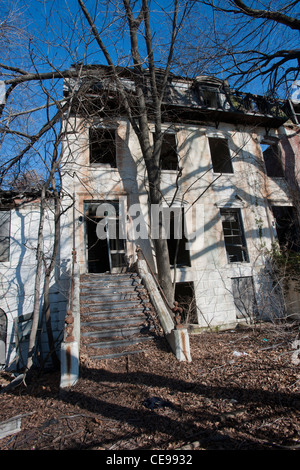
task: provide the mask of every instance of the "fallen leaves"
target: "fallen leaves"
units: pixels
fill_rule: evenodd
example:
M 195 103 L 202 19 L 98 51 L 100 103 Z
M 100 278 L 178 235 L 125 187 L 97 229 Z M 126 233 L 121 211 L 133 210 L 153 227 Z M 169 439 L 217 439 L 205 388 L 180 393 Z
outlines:
M 43 449 L 48 450 L 81 449 L 115 450 L 154 449 L 168 450 L 177 449 L 252 449 L 297 448 L 300 442 L 299 409 L 299 366 L 291 361 L 293 332 L 284 333 L 272 328 L 266 328 L 260 332 L 237 330 L 220 333 L 207 333 L 190 337 L 192 356 L 192 363 L 179 363 L 170 351 L 164 339 L 159 337 L 148 345 L 146 351 L 133 356 L 98 363 L 83 355 L 81 359 L 80 379 L 76 385 L 68 390 L 59 390 L 59 373 L 43 374 L 25 387 L 22 383 L 16 389 L 0 394 L 0 421 L 25 413 L 35 413 L 23 417 L 21 429 L 16 435 L 0 439 L 0 449 Z M 0 372 L 0 384 L 5 387 L 9 381 L 9 374 Z M 169 406 L 155 406 L 148 408 L 143 404 L 153 402 L 153 398 Z

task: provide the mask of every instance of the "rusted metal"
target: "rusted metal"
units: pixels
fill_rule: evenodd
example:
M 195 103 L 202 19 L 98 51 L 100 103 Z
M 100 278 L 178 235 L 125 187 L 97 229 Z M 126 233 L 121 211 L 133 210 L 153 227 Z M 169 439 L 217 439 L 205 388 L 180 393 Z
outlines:
M 178 303 L 176 300 L 174 303 L 174 308 L 173 306 L 172 310 L 175 316 L 175 329 L 182 329 L 183 327 L 182 323 L 181 322 L 182 318 L 183 308 L 179 307 Z

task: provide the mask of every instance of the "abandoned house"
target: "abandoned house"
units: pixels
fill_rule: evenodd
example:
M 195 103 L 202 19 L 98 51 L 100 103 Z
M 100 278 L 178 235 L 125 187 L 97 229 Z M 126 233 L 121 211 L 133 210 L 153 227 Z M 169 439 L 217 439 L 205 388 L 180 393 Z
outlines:
M 297 176 L 299 144 L 297 110 L 291 101 L 269 101 L 261 97 L 230 90 L 226 82 L 214 78 L 202 76 L 190 80 L 170 75 L 162 112 L 164 134 L 161 155 L 161 189 L 164 203 L 161 211 L 170 225 L 167 238 L 171 272 L 175 287 L 175 297 L 182 309 L 182 321 L 190 335 L 211 328 L 232 328 L 238 323 L 290 314 L 299 316 L 297 295 L 290 295 L 291 307 L 284 297 L 281 282 L 272 277 L 269 256 L 275 246 L 298 251 L 298 180 Z M 61 218 L 59 259 L 53 281 L 54 327 L 56 337 L 66 340 L 66 333 L 62 333 L 66 313 L 73 314 L 67 308 L 70 284 L 75 293 L 81 292 L 81 312 L 94 313 L 94 322 L 103 319 L 105 325 L 121 325 L 121 317 L 113 324 L 112 310 L 118 309 L 132 317 L 132 325 L 122 339 L 121 350 L 126 351 L 134 332 L 134 319 L 144 311 L 127 285 L 128 279 L 140 289 L 146 286 L 155 311 L 160 308 L 160 300 L 155 297 L 151 286 L 161 293 L 155 281 L 156 263 L 151 230 L 153 213 L 150 206 L 145 164 L 137 136 L 119 105 L 117 91 L 109 77 L 109 68 L 102 66 L 91 66 L 83 69 L 82 76 L 64 81 L 65 98 L 79 89 L 84 99 L 74 101 L 71 117 L 66 120 L 61 170 L 62 178 L 62 206 L 66 208 Z M 36 201 L 1 208 L 1 295 L 0 311 L 2 363 L 9 364 L 15 353 L 16 317 L 31 313 L 32 278 L 34 270 L 34 256 L 30 248 Z M 130 68 L 119 69 L 119 77 L 130 92 L 134 94 L 134 81 Z M 104 347 L 88 332 L 99 358 Z M 71 340 L 81 342 L 78 323 L 70 333 Z M 147 273 L 143 279 L 137 264 L 140 258 Z M 100 228 L 105 228 L 105 237 L 98 237 Z M 78 297 L 73 304 L 74 313 L 78 309 Z M 149 125 L 150 139 L 156 129 Z M 116 230 L 107 229 L 109 222 Z M 163 326 L 168 335 L 171 329 Z

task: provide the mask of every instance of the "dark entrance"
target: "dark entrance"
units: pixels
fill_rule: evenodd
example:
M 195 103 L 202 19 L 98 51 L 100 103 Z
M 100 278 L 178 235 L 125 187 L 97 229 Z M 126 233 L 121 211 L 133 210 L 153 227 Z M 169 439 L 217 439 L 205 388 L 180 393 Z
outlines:
M 125 251 L 126 245 L 126 240 L 120 236 L 120 206 L 119 201 L 102 201 L 98 202 L 86 202 L 85 207 L 86 233 L 86 240 L 88 272 L 91 273 L 117 272 L 122 272 L 126 271 Z M 98 237 L 97 228 L 100 223 L 102 237 Z M 101 215 L 96 211 L 101 204 Z

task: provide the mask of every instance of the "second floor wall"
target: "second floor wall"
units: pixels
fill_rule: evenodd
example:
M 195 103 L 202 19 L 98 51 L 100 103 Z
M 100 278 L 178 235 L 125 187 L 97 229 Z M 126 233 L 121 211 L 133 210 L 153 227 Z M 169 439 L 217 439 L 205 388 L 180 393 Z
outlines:
M 230 124 L 210 125 L 198 125 L 165 123 L 161 162 L 161 189 L 165 206 L 180 205 L 184 207 L 198 207 L 200 211 L 190 210 L 186 229 L 192 231 L 202 217 L 201 236 L 189 243 L 192 265 L 204 267 L 213 263 L 224 266 L 231 261 L 225 249 L 224 220 L 232 216 L 232 221 L 240 226 L 240 238 L 247 246 L 247 255 L 242 259 L 240 255 L 233 259 L 238 262 L 253 262 L 258 260 L 262 249 L 270 249 L 276 237 L 276 228 L 272 206 L 293 206 L 293 198 L 285 174 L 284 150 L 278 156 L 275 148 L 281 148 L 282 138 L 287 139 L 293 131 L 287 128 L 267 129 L 262 127 L 238 126 Z M 106 201 L 121 197 L 126 199 L 126 209 L 138 203 L 149 228 L 148 181 L 144 159 L 136 135 L 126 119 L 90 121 L 74 118 L 68 124 L 68 132 L 64 147 L 64 155 L 62 168 L 64 190 L 78 197 L 77 213 L 84 218 L 84 201 Z M 78 239 L 79 246 L 85 243 L 83 233 Z M 127 218 L 128 240 L 130 237 L 130 223 Z M 155 128 L 149 126 L 150 141 Z M 227 217 L 226 210 L 232 209 L 232 213 Z M 132 243 L 136 242 L 135 236 L 131 235 Z M 282 172 L 279 170 L 283 160 Z

